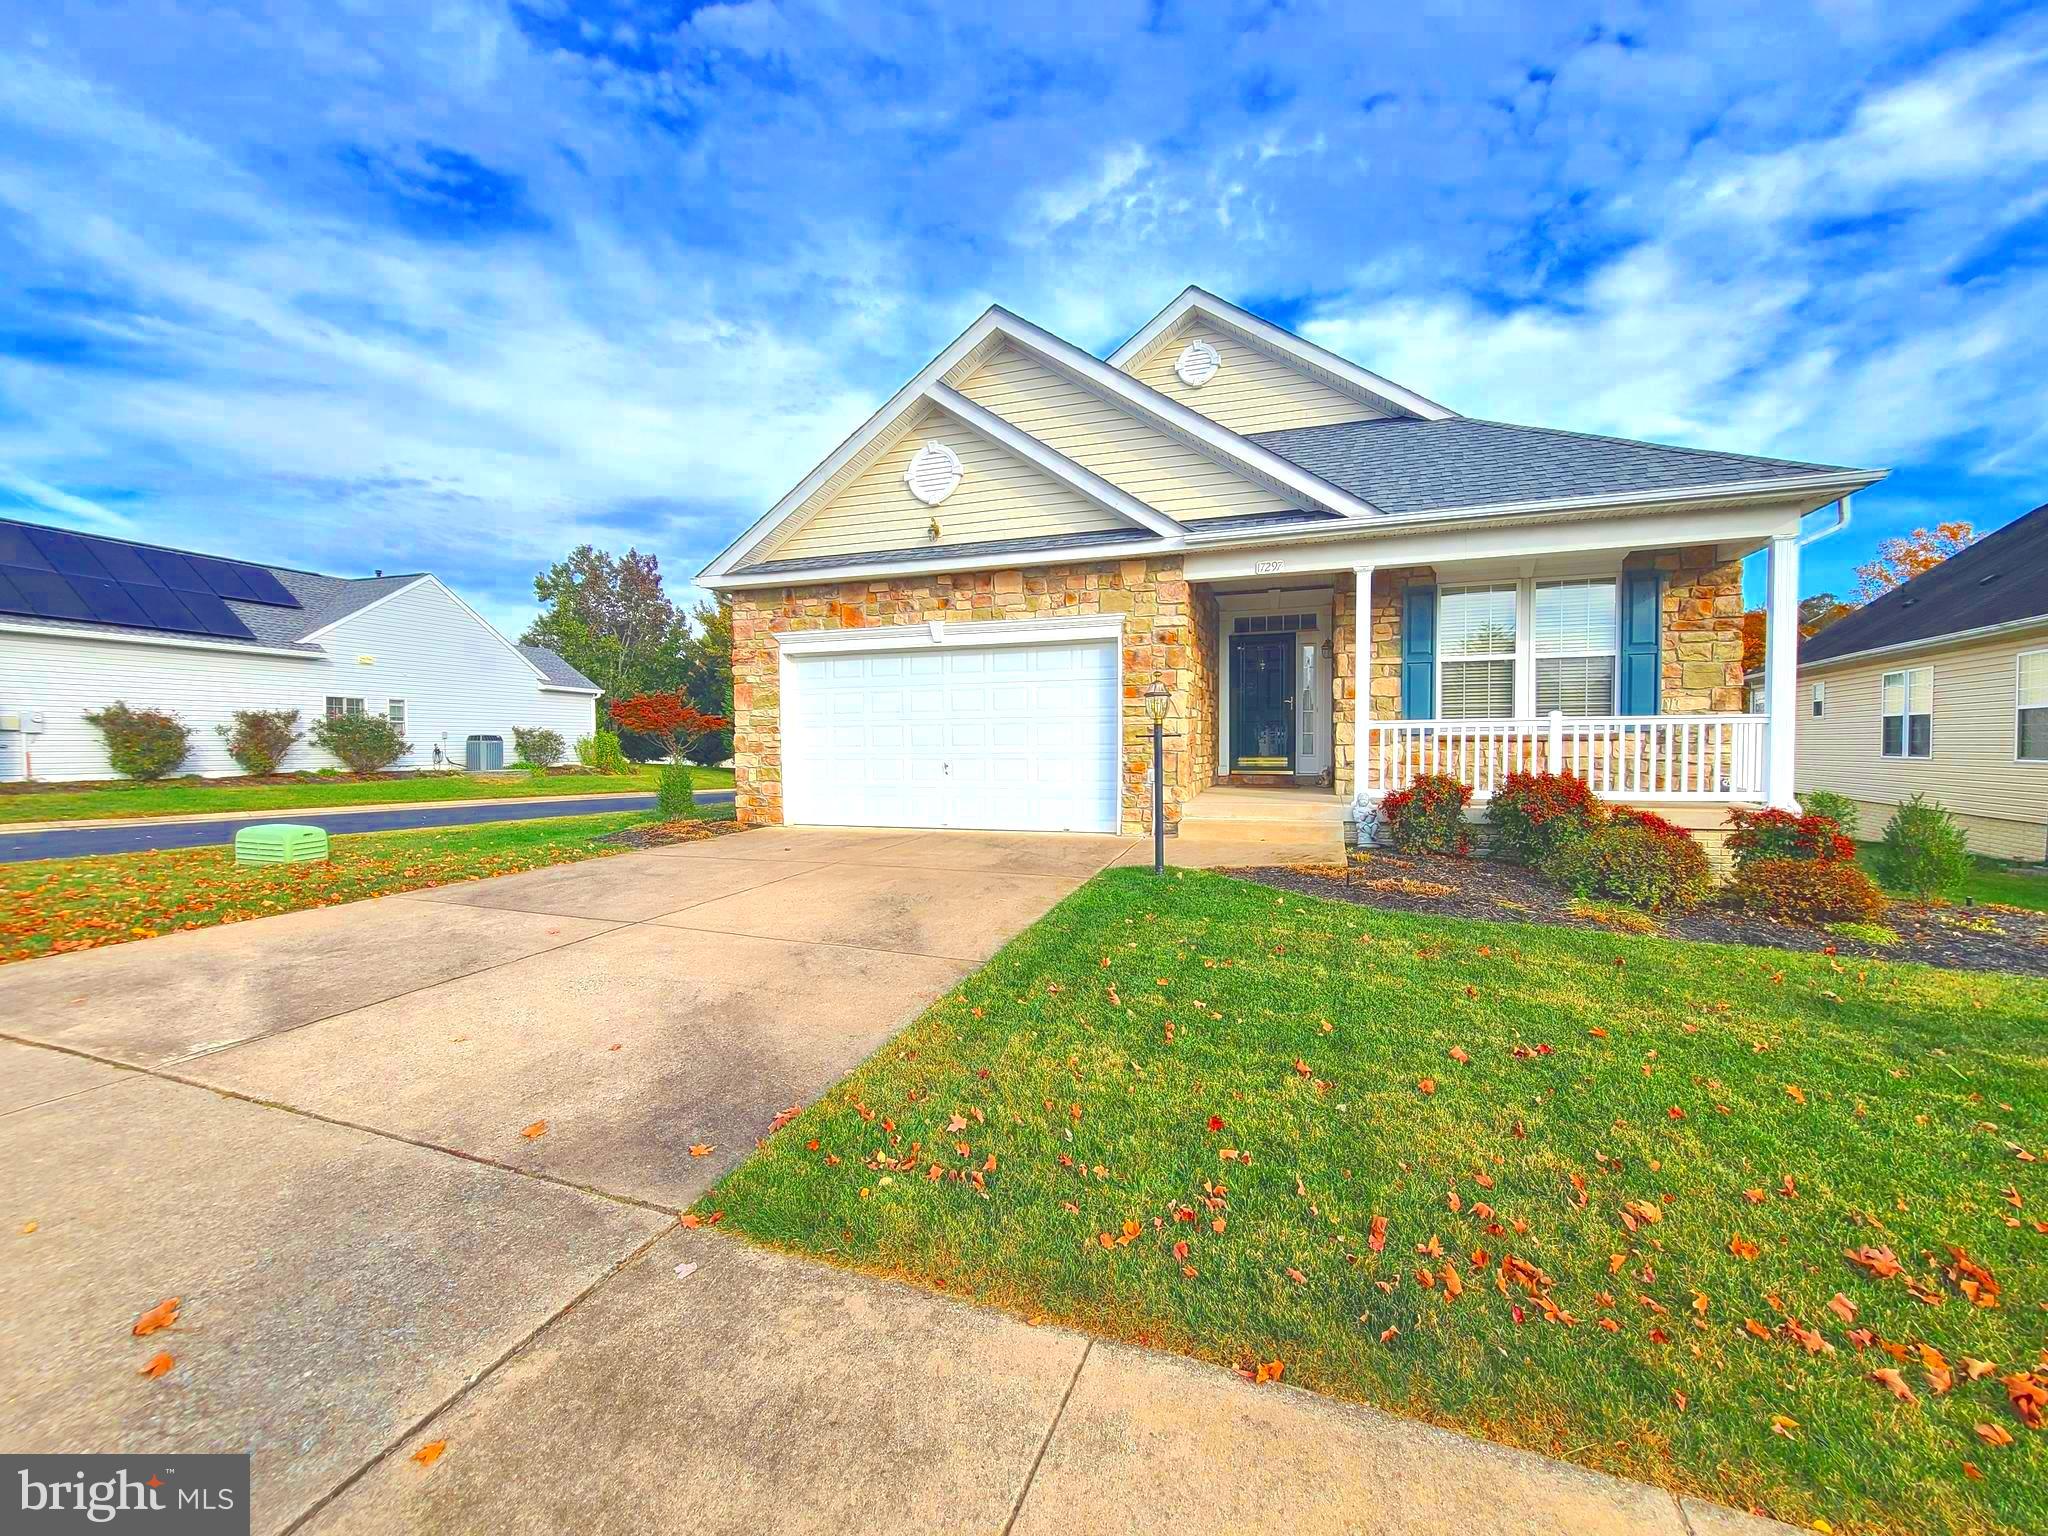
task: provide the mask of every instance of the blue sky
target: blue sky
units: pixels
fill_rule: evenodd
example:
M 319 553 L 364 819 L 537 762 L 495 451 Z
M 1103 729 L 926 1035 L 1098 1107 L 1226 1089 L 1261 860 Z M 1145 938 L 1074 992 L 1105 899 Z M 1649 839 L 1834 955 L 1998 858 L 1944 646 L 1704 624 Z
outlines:
M 1879 534 L 1950 516 L 1992 528 L 2048 498 L 2048 16 L 2038 7 L 1892 0 L 1644 5 L 1035 4 L 906 6 L 539 0 L 57 0 L 0 10 L 0 504 L 11 514 L 342 573 L 432 568 L 508 629 L 526 621 L 532 571 L 580 541 L 655 549 L 678 586 L 992 300 L 1102 352 L 1197 281 L 1468 414 L 1898 470 L 1858 503 L 1854 531 L 1811 549 L 1806 588 L 1841 587 Z

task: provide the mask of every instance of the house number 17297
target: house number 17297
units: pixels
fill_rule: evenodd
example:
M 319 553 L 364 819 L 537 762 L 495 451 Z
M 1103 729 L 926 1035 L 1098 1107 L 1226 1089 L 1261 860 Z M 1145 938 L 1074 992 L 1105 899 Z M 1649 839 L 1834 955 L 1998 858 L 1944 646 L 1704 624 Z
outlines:
M 1254 562 L 1254 574 L 1264 575 L 1279 572 L 1282 568 L 1283 562 L 1277 559 L 1268 559 Z

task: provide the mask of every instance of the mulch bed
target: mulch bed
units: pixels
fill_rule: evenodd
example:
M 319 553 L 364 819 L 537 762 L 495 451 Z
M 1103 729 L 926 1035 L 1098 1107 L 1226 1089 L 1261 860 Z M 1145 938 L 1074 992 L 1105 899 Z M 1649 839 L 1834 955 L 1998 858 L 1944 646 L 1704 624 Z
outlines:
M 603 841 L 635 849 L 644 849 L 688 843 L 726 835 L 742 830 L 741 824 L 727 816 L 720 819 L 695 819 L 685 818 L 630 826 L 608 836 Z
M 1899 934 L 1899 943 L 1887 946 L 1871 944 L 1814 927 L 1752 916 L 1711 904 L 1691 912 L 1655 916 L 1655 933 L 1665 937 L 1927 963 L 1943 967 L 2048 976 L 2048 915 L 2002 906 L 1929 906 L 1897 902 L 1883 921 Z M 1221 872 L 1283 890 L 1412 913 L 1495 921 L 1532 922 L 1587 929 L 1619 930 L 1612 917 L 1588 916 L 1584 905 L 1527 869 L 1498 861 L 1374 852 L 1346 885 L 1341 864 L 1236 868 Z

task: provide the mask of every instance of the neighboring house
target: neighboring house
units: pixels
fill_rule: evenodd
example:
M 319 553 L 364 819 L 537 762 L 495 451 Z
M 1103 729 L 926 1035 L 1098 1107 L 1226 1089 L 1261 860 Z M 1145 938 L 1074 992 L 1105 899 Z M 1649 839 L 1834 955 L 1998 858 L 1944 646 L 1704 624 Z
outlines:
M 1799 790 L 1830 789 L 1861 802 L 1863 834 L 1874 837 L 1897 804 L 1917 791 L 1952 811 L 1980 853 L 2032 860 L 2048 858 L 2048 506 L 2044 504 L 1802 642 L 1799 654 L 1800 721 L 1796 781 Z
M 1733 805 L 1792 801 L 1792 664 L 1802 518 L 1881 478 L 1882 472 L 1749 457 L 1470 419 L 1192 287 L 1105 362 L 998 307 L 988 311 L 716 559 L 698 579 L 733 601 L 737 802 L 742 821 L 1138 832 L 1149 819 L 1149 689 L 1166 694 L 1165 806 L 1171 822 L 1216 780 L 1376 798 L 1432 767 L 1465 776 L 1482 797 L 1514 765 L 1575 768 L 1609 798 L 1696 808 L 1704 825 Z M 1782 661 L 1768 717 L 1743 712 L 1741 559 L 1770 550 L 1770 623 Z
M 239 709 L 297 709 L 307 729 L 323 712 L 382 713 L 398 724 L 413 749 L 396 767 L 462 766 L 472 756 L 511 762 L 513 727 L 544 725 L 570 741 L 593 732 L 598 687 L 550 650 L 512 644 L 431 574 L 344 578 L 228 560 L 0 519 L 0 721 L 29 729 L 0 729 L 0 781 L 110 778 L 102 737 L 82 716 L 115 701 L 175 712 L 192 728 L 185 773 L 239 774 L 215 728 Z M 303 740 L 285 761 L 287 771 L 339 765 Z

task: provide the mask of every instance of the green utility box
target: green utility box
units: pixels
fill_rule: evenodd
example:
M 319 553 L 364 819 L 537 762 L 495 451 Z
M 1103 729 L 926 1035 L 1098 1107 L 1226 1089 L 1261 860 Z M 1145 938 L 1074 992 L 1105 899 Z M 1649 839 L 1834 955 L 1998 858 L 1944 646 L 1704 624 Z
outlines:
M 266 824 L 240 829 L 234 838 L 236 865 L 253 865 L 327 861 L 329 854 L 329 840 L 326 830 L 314 826 L 290 824 Z

